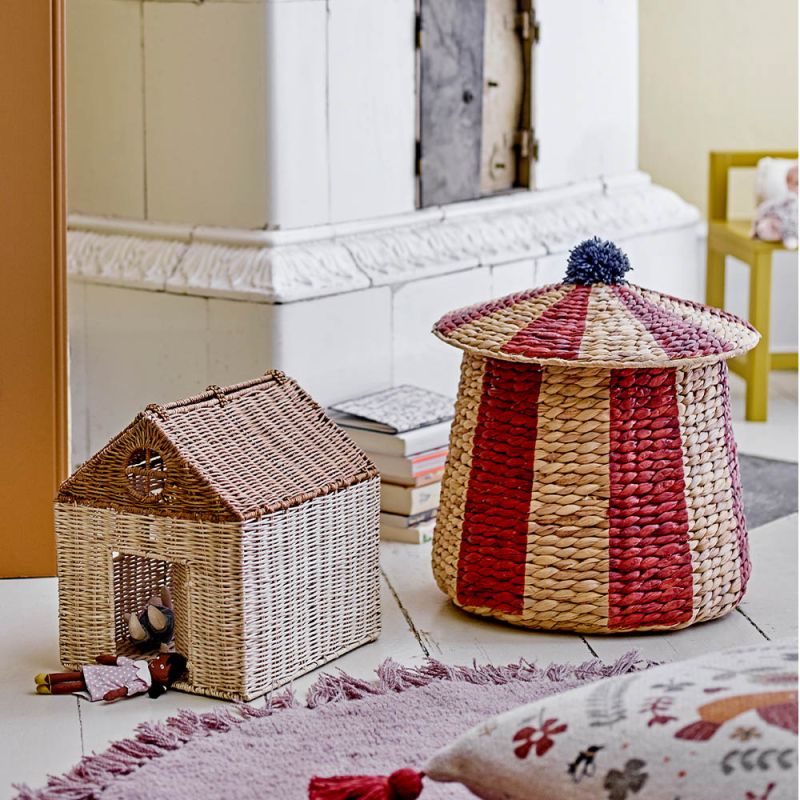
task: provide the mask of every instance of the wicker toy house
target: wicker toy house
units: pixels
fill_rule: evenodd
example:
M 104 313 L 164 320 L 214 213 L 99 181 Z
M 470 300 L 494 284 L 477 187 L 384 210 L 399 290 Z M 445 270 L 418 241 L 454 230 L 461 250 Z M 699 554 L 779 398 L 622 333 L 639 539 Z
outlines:
M 55 504 L 60 602 L 60 649 L 62 662 L 70 669 L 94 660 L 96 654 L 129 652 L 126 613 L 139 611 L 163 584 L 170 586 L 175 608 L 175 649 L 188 658 L 187 677 L 175 688 L 221 698 L 250 700 L 374 638 L 379 634 L 379 477 L 373 464 L 294 381 L 275 371 L 262 378 L 164 406 L 150 406 L 62 484 Z
M 533 628 L 604 632 L 678 628 L 724 615 L 740 602 L 750 570 L 737 457 L 730 417 L 726 359 L 743 353 L 758 343 L 758 332 L 730 314 L 627 284 L 628 258 L 611 243 L 594 239 L 572 250 L 565 281 L 450 313 L 434 326 L 436 336 L 464 351 L 460 384 L 434 539 L 433 566 L 438 586 L 465 610 Z

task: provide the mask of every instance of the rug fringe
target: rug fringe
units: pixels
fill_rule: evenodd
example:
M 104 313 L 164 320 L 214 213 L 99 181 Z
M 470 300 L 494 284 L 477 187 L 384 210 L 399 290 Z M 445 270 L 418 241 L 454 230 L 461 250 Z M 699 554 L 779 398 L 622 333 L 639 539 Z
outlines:
M 260 709 L 240 702 L 233 710 L 220 709 L 200 714 L 183 709 L 163 722 L 138 724 L 133 737 L 113 743 L 104 753 L 86 756 L 67 774 L 49 778 L 46 787 L 36 790 L 26 785 L 13 785 L 18 792 L 17 800 L 87 800 L 98 795 L 116 778 L 130 774 L 149 761 L 179 749 L 194 739 L 228 731 L 252 718 L 263 718 L 282 710 L 303 707 L 311 709 L 330 703 L 345 702 L 422 687 L 437 681 L 463 681 L 475 684 L 500 685 L 515 681 L 534 681 L 544 679 L 559 682 L 616 676 L 648 668 L 653 662 L 645 661 L 635 649 L 608 665 L 595 658 L 578 665 L 554 664 L 541 668 L 525 660 L 504 666 L 487 665 L 455 666 L 431 658 L 419 667 L 407 667 L 387 658 L 377 669 L 377 681 L 367 681 L 344 673 L 321 675 L 308 691 L 305 703 L 300 702 L 291 687 L 270 695 Z

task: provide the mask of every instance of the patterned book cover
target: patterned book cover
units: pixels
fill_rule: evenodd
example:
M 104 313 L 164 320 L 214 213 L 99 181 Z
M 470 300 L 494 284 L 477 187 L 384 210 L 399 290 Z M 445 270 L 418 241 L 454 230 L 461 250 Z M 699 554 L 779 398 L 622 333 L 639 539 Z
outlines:
M 454 399 L 413 385 L 402 385 L 336 404 L 331 407 L 336 421 L 351 427 L 360 427 L 392 433 L 400 433 L 451 420 L 454 412 Z

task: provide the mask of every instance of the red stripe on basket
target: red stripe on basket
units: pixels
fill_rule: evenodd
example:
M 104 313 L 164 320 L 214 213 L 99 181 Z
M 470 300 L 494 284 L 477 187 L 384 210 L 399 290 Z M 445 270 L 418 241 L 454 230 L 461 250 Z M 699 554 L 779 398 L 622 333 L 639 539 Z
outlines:
M 525 570 L 534 460 L 537 432 L 537 408 L 542 370 L 531 365 L 487 359 L 484 374 L 480 407 L 473 439 L 472 458 L 466 497 L 457 573 L 457 602 L 462 605 L 484 607 L 511 614 L 521 614 L 524 603 Z
M 544 287 L 528 290 L 497 299 L 492 301 L 456 310 L 442 317 L 434 326 L 434 330 L 443 335 L 449 334 L 466 324 L 479 320 L 493 313 L 516 305 L 542 295 L 559 290 L 561 286 L 555 285 L 549 285 Z
M 652 303 L 627 286 L 613 285 L 612 290 L 628 309 L 644 326 L 670 358 L 685 357 L 696 357 L 726 352 L 735 348 L 732 343 L 724 341 L 702 327 Z
M 693 589 L 681 441 L 674 369 L 629 370 L 612 370 L 610 386 L 610 421 L 609 584 L 608 628 L 629 629 L 652 626 L 670 626 L 689 621 L 692 617 Z
M 501 352 L 531 358 L 559 358 L 569 360 L 575 359 L 579 352 L 585 329 L 589 298 L 591 291 L 591 286 L 575 286 L 566 296 L 548 308 L 532 323 L 518 332 L 501 348 Z
M 737 449 L 734 436 L 730 412 L 730 402 L 727 364 L 722 360 L 718 367 L 719 371 L 718 384 L 721 388 L 721 400 L 724 411 L 724 428 L 728 470 L 731 484 L 733 513 L 736 523 L 736 534 L 739 552 L 741 576 L 741 588 L 737 598 L 737 602 L 743 595 L 751 573 L 751 566 L 746 525 L 742 502 L 742 489 L 737 454 Z

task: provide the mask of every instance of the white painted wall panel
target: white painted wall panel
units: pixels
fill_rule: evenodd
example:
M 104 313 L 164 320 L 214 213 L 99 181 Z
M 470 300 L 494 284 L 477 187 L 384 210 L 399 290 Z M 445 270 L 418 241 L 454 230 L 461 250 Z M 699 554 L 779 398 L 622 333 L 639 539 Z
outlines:
M 330 204 L 327 102 L 327 3 L 314 0 L 266 4 L 267 22 L 266 51 L 267 150 L 266 179 L 268 188 L 267 219 L 271 227 L 288 228 L 318 225 L 329 221 Z
M 492 298 L 491 269 L 483 267 L 461 272 L 410 282 L 394 289 L 393 304 L 393 320 L 394 384 L 410 383 L 419 385 L 455 397 L 458 381 L 462 352 L 436 338 L 431 332 L 434 323 L 448 311 Z
M 415 69 L 413 44 L 414 0 L 337 0 L 330 5 L 328 40 L 331 221 L 338 222 L 384 216 L 413 210 L 415 205 Z
M 206 299 L 91 284 L 86 286 L 86 395 L 88 407 L 88 444 L 90 453 L 96 452 L 124 427 L 149 403 L 165 403 L 203 391 L 208 384 L 206 348 Z
M 320 403 L 325 405 L 361 394 L 386 388 L 391 384 L 392 331 L 391 291 L 387 286 L 299 302 L 272 306 L 272 367 L 281 369 L 294 378 Z
M 536 13 L 541 25 L 541 40 L 535 49 L 534 76 L 534 125 L 540 145 L 540 158 L 535 169 L 535 183 L 538 188 L 548 188 L 587 179 L 633 171 L 637 168 L 638 106 L 638 21 L 637 0 L 537 0 Z

